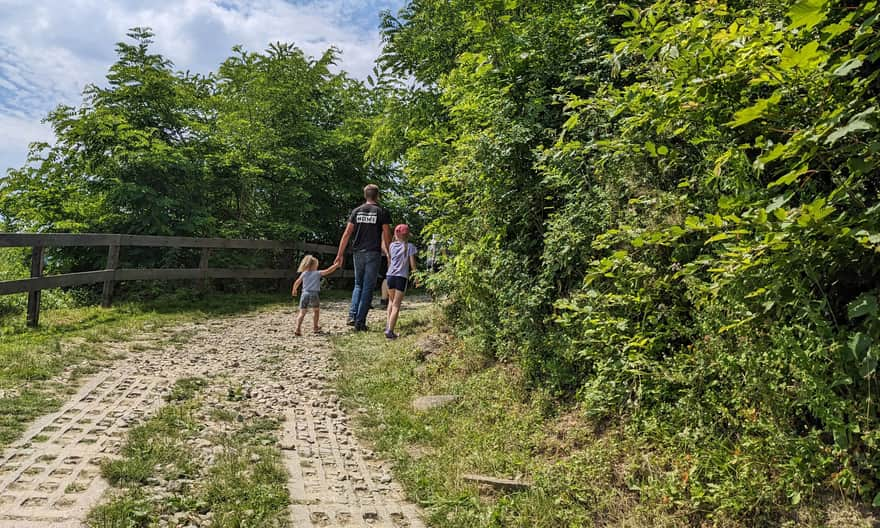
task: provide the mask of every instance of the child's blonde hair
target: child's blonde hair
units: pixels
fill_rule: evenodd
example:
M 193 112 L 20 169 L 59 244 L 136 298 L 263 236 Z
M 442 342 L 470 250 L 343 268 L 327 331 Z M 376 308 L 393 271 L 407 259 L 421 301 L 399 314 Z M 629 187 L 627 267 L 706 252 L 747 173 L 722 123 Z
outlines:
M 306 255 L 301 261 L 298 267 L 297 271 L 302 272 L 310 270 L 313 266 L 317 266 L 319 262 L 317 258 L 311 255 Z

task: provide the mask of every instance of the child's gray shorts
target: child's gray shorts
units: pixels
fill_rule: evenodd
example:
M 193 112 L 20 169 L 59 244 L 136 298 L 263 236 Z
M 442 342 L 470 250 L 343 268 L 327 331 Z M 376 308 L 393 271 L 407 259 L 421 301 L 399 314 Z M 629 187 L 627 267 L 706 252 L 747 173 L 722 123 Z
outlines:
M 319 299 L 319 294 L 315 292 L 303 292 L 300 298 L 299 309 L 314 308 L 319 308 L 320 304 Z

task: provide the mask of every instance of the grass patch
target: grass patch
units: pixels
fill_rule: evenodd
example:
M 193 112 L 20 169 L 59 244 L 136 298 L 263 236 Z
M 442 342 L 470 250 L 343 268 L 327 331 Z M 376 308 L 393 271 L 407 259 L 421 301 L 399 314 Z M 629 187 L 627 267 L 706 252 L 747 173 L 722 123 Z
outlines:
M 234 411 L 228 409 L 222 408 L 214 408 L 209 411 L 209 415 L 211 419 L 216 421 L 223 422 L 231 422 L 235 420 L 237 415 Z
M 279 428 L 281 423 L 278 419 L 266 417 L 258 417 L 245 422 L 242 426 L 233 432 L 231 437 L 232 445 L 266 445 L 275 443 L 275 433 Z
M 186 401 L 164 406 L 149 420 L 131 430 L 121 452 L 121 458 L 104 462 L 101 474 L 114 486 L 124 488 L 107 502 L 96 507 L 88 514 L 87 523 L 90 528 L 136 528 L 154 526 L 162 514 L 175 504 L 186 503 L 186 500 L 175 495 L 169 495 L 166 500 L 160 501 L 143 493 L 143 485 L 158 485 L 169 481 L 196 477 L 199 470 L 198 457 L 188 441 L 200 430 L 193 414 L 199 403 L 191 399 Z
M 209 471 L 200 495 L 214 514 L 212 526 L 219 528 L 235 528 L 243 526 L 285 526 L 289 496 L 286 488 L 287 474 L 282 464 L 277 450 L 266 447 L 254 447 L 232 440 L 226 447 L 224 453 Z
M 348 408 L 358 410 L 358 432 L 372 442 L 380 454 L 393 462 L 395 474 L 411 498 L 423 506 L 432 528 L 546 528 L 594 526 L 628 528 L 651 526 L 677 528 L 694 527 L 693 502 L 679 500 L 668 490 L 690 476 L 695 460 L 663 448 L 662 442 L 632 433 L 619 423 L 592 423 L 585 418 L 586 413 L 527 385 L 518 368 L 489 361 L 464 342 L 454 341 L 424 363 L 418 346 L 424 335 L 436 332 L 439 310 L 427 306 L 402 313 L 401 339 L 390 343 L 379 333 L 345 335 L 334 340 L 340 368 L 339 392 Z M 822 503 L 802 506 L 794 515 L 761 526 L 792 527 L 873 527 L 871 514 L 837 496 Z M 460 479 L 465 472 L 532 481 L 532 486 L 524 491 L 502 491 L 474 485 Z M 458 402 L 425 412 L 415 412 L 410 405 L 414 397 L 440 394 L 460 395 Z M 702 525 L 727 528 L 755 526 L 730 517 L 723 511 L 712 511 Z
M 190 477 L 197 473 L 197 464 L 195 454 L 186 442 L 197 433 L 197 424 L 193 418 L 194 404 L 189 402 L 182 404 L 168 405 L 160 409 L 155 416 L 130 431 L 127 441 L 121 451 L 122 458 L 105 462 L 102 466 L 102 474 L 111 484 L 119 485 L 145 484 L 150 479 L 158 476 L 164 479 Z
M 150 526 L 153 517 L 152 512 L 152 506 L 139 490 L 134 490 L 128 493 L 114 497 L 108 502 L 97 507 L 90 513 L 87 523 L 90 528 L 140 528 Z
M 185 378 L 177 381 L 172 391 L 172 401 L 144 424 L 131 430 L 118 460 L 109 461 L 102 466 L 103 475 L 119 490 L 107 503 L 98 506 L 89 515 L 88 522 L 90 527 L 144 527 L 161 525 L 182 526 L 190 524 L 220 528 L 265 527 L 285 527 L 288 522 L 287 474 L 281 460 L 281 453 L 275 445 L 280 420 L 255 416 L 249 419 L 230 406 L 242 404 L 207 405 L 201 396 L 208 383 L 201 378 Z M 198 417 L 222 421 L 233 428 L 220 432 L 210 424 L 200 423 Z M 206 451 L 198 449 L 199 445 L 205 446 Z
M 535 459 L 536 435 L 541 429 L 549 403 L 545 396 L 526 392 L 517 371 L 503 365 L 488 365 L 484 359 L 460 349 L 439 355 L 423 367 L 414 352 L 418 334 L 428 329 L 436 315 L 432 308 L 404 311 L 399 328 L 404 338 L 390 343 L 379 333 L 348 335 L 335 340 L 341 371 L 339 390 L 349 407 L 366 409 L 359 421 L 363 431 L 381 453 L 394 462 L 396 474 L 412 498 L 426 508 L 430 526 L 454 528 L 513 525 L 497 523 L 508 519 L 503 506 L 530 500 L 531 493 L 513 493 L 485 498 L 477 487 L 462 480 L 460 476 L 466 473 L 481 473 L 501 477 L 533 477 L 540 464 Z M 416 396 L 452 393 L 460 396 L 459 402 L 423 413 L 414 412 L 410 403 Z
M 207 380 L 196 377 L 188 377 L 177 380 L 170 391 L 165 397 L 166 401 L 184 401 L 192 399 L 200 390 L 207 386 Z
M 36 417 L 57 408 L 61 402 L 56 392 L 25 385 L 15 391 L 14 395 L 0 398 L 0 445 L 5 445 L 16 439 L 27 423 Z

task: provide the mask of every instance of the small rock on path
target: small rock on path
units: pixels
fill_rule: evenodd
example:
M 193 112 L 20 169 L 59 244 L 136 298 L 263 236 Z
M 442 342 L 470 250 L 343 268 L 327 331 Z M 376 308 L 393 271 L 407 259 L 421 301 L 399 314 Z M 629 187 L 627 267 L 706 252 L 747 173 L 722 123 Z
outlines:
M 417 411 L 426 411 L 449 404 L 458 400 L 460 396 L 454 395 L 433 395 L 429 396 L 425 396 L 414 399 L 411 406 Z

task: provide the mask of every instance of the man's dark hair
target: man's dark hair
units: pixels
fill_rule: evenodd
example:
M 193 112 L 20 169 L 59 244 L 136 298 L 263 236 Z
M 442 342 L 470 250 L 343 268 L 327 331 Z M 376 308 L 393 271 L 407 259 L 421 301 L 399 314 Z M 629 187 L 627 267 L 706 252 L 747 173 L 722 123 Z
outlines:
M 364 187 L 364 195 L 365 199 L 372 201 L 378 200 L 379 194 L 379 187 L 374 184 L 370 184 Z

